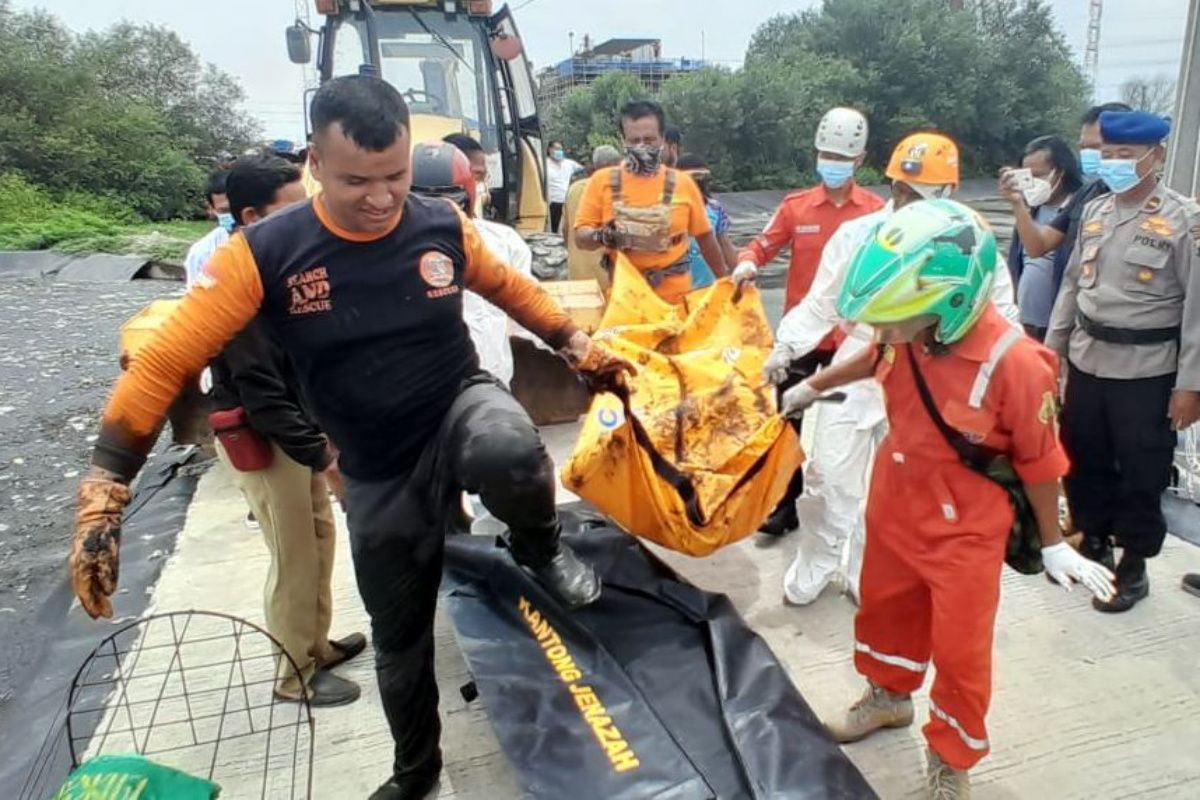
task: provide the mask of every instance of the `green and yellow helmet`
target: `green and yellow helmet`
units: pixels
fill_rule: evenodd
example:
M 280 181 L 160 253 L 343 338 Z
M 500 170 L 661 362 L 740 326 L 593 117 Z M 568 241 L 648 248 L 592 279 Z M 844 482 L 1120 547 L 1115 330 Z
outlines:
M 879 226 L 853 257 L 837 303 L 838 312 L 846 320 L 871 324 L 895 324 L 926 315 L 937 319 L 936 340 L 949 344 L 963 337 L 977 321 L 989 301 L 996 268 L 997 245 L 990 227 L 975 211 L 952 200 L 938 199 L 908 204 Z

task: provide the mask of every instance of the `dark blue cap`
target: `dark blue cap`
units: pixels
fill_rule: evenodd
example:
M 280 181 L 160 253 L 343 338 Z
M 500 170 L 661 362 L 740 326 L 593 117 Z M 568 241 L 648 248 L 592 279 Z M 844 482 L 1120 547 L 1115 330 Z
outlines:
M 1171 129 L 1170 121 L 1157 115 L 1143 111 L 1104 111 L 1099 118 L 1102 140 L 1108 144 L 1158 145 L 1167 137 Z

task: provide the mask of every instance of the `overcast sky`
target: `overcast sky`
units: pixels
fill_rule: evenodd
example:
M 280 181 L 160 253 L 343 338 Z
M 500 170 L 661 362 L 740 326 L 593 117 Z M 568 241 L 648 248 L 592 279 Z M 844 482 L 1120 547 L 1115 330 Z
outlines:
M 248 94 L 246 109 L 259 118 L 268 137 L 298 139 L 304 134 L 301 107 L 302 73 L 287 60 L 283 30 L 295 17 L 295 0 L 206 0 L 200 3 L 171 0 L 14 0 L 18 8 L 46 7 L 76 30 L 103 28 L 121 19 L 162 24 L 174 29 L 203 57 L 240 79 Z M 513 0 L 517 22 L 536 69 L 568 58 L 572 31 L 577 45 L 586 33 L 598 42 L 613 37 L 661 38 L 665 57 L 704 57 L 730 67 L 740 64 L 750 38 L 758 26 L 774 14 L 801 10 L 818 4 L 819 0 L 656 0 L 603 0 L 593 3 L 576 0 Z M 1134 75 L 1177 75 L 1188 0 L 1110 0 L 1104 7 L 1097 93 L 1102 100 L 1114 99 L 1123 80 Z M 1058 20 L 1078 58 L 1082 54 L 1086 33 L 1088 0 L 1050 0 Z

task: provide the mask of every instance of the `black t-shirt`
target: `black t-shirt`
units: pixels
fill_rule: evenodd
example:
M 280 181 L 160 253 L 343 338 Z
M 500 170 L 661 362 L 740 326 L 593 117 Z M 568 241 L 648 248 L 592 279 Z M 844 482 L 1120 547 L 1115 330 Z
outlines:
M 462 220 L 450 203 L 409 195 L 399 225 L 381 238 L 362 242 L 343 239 L 322 224 L 310 202 L 276 213 L 263 224 L 246 228 L 245 235 L 261 275 L 264 293 L 260 316 L 292 360 L 305 397 L 317 421 L 340 452 L 339 463 L 346 475 L 363 480 L 391 479 L 409 469 L 438 428 L 465 378 L 478 371 L 478 359 L 461 311 L 467 261 Z

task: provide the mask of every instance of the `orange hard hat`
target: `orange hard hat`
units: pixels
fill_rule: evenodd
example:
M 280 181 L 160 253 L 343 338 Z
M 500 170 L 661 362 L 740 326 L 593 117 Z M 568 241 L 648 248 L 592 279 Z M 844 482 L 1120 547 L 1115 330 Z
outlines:
M 886 173 L 887 177 L 899 181 L 929 185 L 950 185 L 957 188 L 959 184 L 959 156 L 957 146 L 953 140 L 941 134 L 929 132 L 918 132 L 908 136 L 899 143 L 892 154 Z

